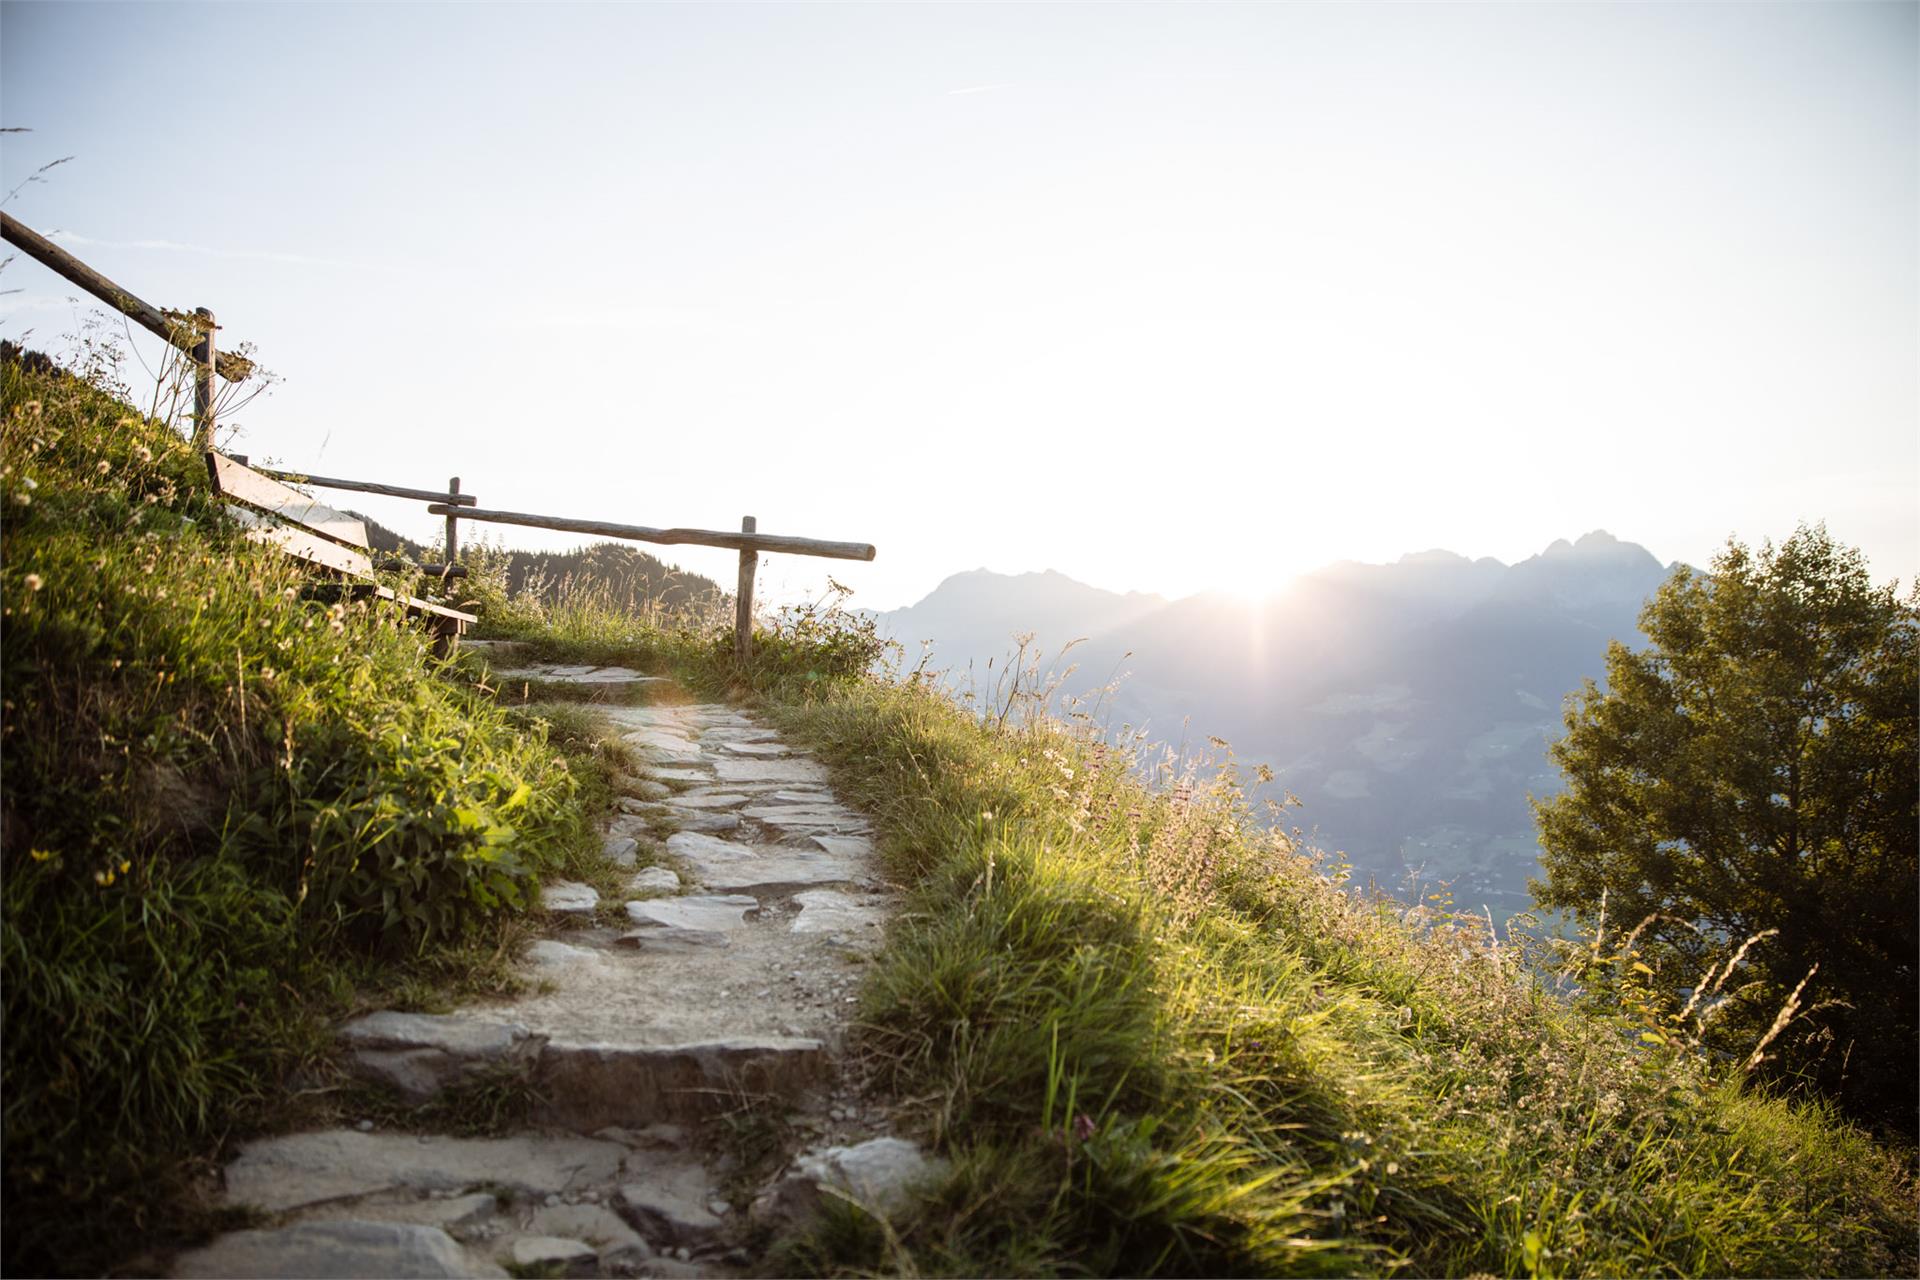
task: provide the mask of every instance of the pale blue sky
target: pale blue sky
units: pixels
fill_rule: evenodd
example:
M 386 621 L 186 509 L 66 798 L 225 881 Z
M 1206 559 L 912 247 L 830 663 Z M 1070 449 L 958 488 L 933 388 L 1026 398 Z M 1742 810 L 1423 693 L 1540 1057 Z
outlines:
M 48 159 L 75 157 L 5 207 L 157 304 L 208 305 L 286 381 L 243 413 L 243 451 L 323 472 L 433 485 L 455 471 L 490 505 L 654 524 L 733 526 L 877 543 L 873 566 L 767 558 L 771 591 L 804 591 L 830 569 L 876 608 L 909 602 L 959 568 L 1053 568 L 1109 588 L 1264 590 L 1331 558 L 1383 559 L 1434 545 L 1512 560 L 1597 526 L 1698 564 L 1732 532 L 1752 542 L 1822 517 L 1886 578 L 1920 574 L 1920 26 L 1915 5 L 1075 5 L 137 6 L 0 4 L 0 124 L 32 127 L 0 148 L 7 190 Z M 76 326 L 70 288 L 27 261 L 0 277 L 0 332 L 51 345 Z M 419 537 L 438 524 L 415 505 L 366 501 L 370 513 Z M 728 580 L 729 554 L 672 551 L 669 557 Z

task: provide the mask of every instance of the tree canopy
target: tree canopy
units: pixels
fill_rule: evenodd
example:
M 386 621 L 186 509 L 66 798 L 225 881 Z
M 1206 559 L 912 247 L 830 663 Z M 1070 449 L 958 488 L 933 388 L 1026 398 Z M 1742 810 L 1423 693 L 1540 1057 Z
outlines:
M 1533 884 L 1538 902 L 1593 917 L 1606 893 L 1608 917 L 1628 926 L 1657 914 L 1643 935 L 1650 958 L 1684 985 L 1757 932 L 1777 931 L 1749 949 L 1744 981 L 1713 1022 L 1709 1046 L 1744 1057 L 1766 1033 L 1789 995 L 1814 967 L 1795 1020 L 1768 1048 L 1765 1072 L 1836 1096 L 1855 1115 L 1913 1132 L 1916 1100 L 1916 933 L 1920 764 L 1916 759 L 1916 639 L 1920 586 L 1901 601 L 1896 585 L 1874 586 L 1862 557 L 1817 526 L 1755 552 L 1731 540 L 1705 574 L 1680 568 L 1644 607 L 1639 619 L 1648 646 L 1609 645 L 1605 689 L 1590 681 L 1569 699 L 1566 736 L 1550 749 L 1568 784 L 1563 794 L 1535 803 L 1546 878 Z

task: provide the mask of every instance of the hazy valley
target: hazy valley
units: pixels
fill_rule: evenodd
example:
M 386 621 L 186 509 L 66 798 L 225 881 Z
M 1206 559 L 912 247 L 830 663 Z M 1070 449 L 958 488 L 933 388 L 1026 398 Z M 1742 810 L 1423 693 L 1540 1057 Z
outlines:
M 1562 733 L 1562 700 L 1586 678 L 1600 678 L 1609 640 L 1635 641 L 1640 605 L 1671 572 L 1643 547 L 1596 531 L 1512 565 L 1435 550 L 1409 554 L 1390 565 L 1338 562 L 1304 576 L 1281 594 L 1256 604 L 1215 594 L 1179 599 L 1102 591 L 1052 572 L 1006 575 L 980 570 L 954 575 L 913 606 L 876 615 L 880 627 L 916 662 L 930 640 L 929 668 L 947 671 L 957 693 L 990 694 L 1021 634 L 1032 632 L 1047 667 L 1075 667 L 1063 691 L 1091 695 L 1117 674 L 1120 682 L 1100 706 L 1101 720 L 1145 728 L 1156 741 L 1205 747 L 1208 735 L 1226 739 L 1243 762 L 1269 764 L 1277 775 L 1269 793 L 1291 792 L 1303 802 L 1288 818 L 1352 860 L 1358 880 L 1401 892 L 1413 882 L 1449 881 L 1463 903 L 1522 908 L 1538 851 L 1527 797 L 1560 789 L 1545 746 Z

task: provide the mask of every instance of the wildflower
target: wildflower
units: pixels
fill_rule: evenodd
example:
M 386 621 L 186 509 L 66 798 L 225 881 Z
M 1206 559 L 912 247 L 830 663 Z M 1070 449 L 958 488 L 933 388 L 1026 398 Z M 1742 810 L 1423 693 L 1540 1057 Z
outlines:
M 113 870 L 109 869 L 94 872 L 94 878 L 97 884 L 103 887 L 109 886 L 114 882 L 115 876 Z
M 152 461 L 153 456 L 151 450 L 143 446 L 136 446 L 133 451 L 142 463 L 147 463 Z
M 31 850 L 31 856 L 35 861 L 44 862 L 50 860 L 56 855 L 51 851 L 35 848 Z
M 28 573 L 24 579 L 25 584 L 30 591 L 39 591 L 43 585 L 43 581 L 39 574 L 32 573 Z
M 96 472 L 104 477 L 111 470 L 111 465 L 109 461 L 105 459 L 101 459 L 96 465 Z

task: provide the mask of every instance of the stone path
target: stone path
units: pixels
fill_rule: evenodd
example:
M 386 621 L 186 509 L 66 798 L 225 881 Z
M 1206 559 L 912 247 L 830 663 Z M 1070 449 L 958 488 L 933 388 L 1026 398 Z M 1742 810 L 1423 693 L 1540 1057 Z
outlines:
M 645 777 L 630 778 L 604 847 L 612 863 L 633 870 L 619 903 L 603 903 L 589 885 L 549 883 L 542 902 L 557 929 L 526 953 L 527 993 L 443 1016 L 374 1012 L 339 1028 L 352 1070 L 416 1103 L 449 1089 L 505 1080 L 530 1081 L 542 1099 L 529 1131 L 490 1139 L 351 1128 L 293 1134 L 246 1144 L 224 1172 L 223 1202 L 270 1215 L 262 1228 L 228 1234 L 175 1260 L 174 1276 L 727 1275 L 751 1266 L 748 1224 L 806 1208 L 827 1184 L 883 1210 L 934 1168 L 913 1145 L 889 1134 L 886 1115 L 863 1107 L 836 1065 L 865 961 L 878 949 L 893 897 L 878 876 L 867 823 L 833 796 L 824 768 L 730 706 L 661 700 L 656 706 L 602 708 L 649 762 Z M 752 1181 L 737 1135 L 757 1123 L 787 1137 L 788 1168 L 770 1181 Z M 604 684 L 640 675 L 623 669 L 520 665 L 498 672 L 532 680 Z M 679 828 L 664 841 L 669 866 L 637 867 L 639 846 L 665 818 Z

